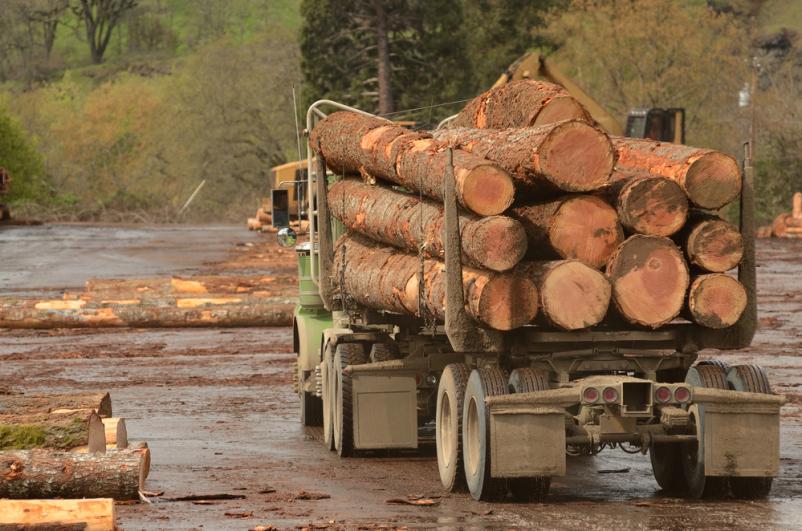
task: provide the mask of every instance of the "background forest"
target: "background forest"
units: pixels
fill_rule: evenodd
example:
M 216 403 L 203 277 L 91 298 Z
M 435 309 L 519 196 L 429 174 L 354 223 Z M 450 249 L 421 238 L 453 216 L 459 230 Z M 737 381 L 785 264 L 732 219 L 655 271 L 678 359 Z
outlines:
M 785 0 L 0 0 L 0 161 L 14 176 L 11 200 L 15 214 L 43 219 L 129 221 L 242 221 L 267 190 L 270 166 L 299 157 L 295 124 L 311 100 L 327 97 L 427 128 L 460 109 L 465 100 L 488 88 L 515 59 L 530 49 L 550 54 L 590 94 L 623 122 L 630 107 L 686 107 L 688 143 L 740 154 L 754 108 L 757 125 L 758 197 L 762 222 L 790 206 L 790 193 L 802 188 L 802 45 L 802 2 Z M 208 182 L 184 217 L 177 212 L 200 181 Z M 750 99 L 747 95 L 754 68 L 758 90 Z

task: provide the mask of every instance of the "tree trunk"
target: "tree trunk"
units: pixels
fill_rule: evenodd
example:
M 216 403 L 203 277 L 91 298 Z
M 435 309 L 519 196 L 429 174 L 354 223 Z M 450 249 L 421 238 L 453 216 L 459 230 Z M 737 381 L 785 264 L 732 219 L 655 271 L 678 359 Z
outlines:
M 388 121 L 350 112 L 336 112 L 319 122 L 310 135 L 310 142 L 314 149 L 323 155 L 329 168 L 337 174 L 353 174 L 358 173 L 387 180 L 436 199 L 443 200 L 443 178 L 446 161 L 446 152 L 441 145 L 425 134 L 415 132 L 395 125 Z M 513 203 L 514 189 L 511 177 L 495 164 L 457 148 L 453 153 L 458 202 L 464 207 L 480 215 L 496 215 L 507 209 Z
M 520 271 L 525 274 L 535 282 L 540 299 L 540 314 L 548 324 L 566 330 L 577 330 L 594 326 L 603 320 L 607 313 L 611 295 L 610 283 L 602 273 L 576 260 L 525 262 L 519 266 Z
M 433 133 L 437 140 L 455 146 L 492 161 L 508 172 L 524 190 L 534 195 L 553 194 L 558 191 L 579 192 L 596 190 L 608 184 L 615 160 L 612 144 L 606 134 L 592 126 L 580 121 L 572 120 L 535 128 L 510 129 L 500 130 L 459 128 L 438 130 Z
M 4 478 L 0 485 L 0 498 L 112 498 L 116 500 L 137 500 L 144 484 L 143 467 L 143 457 L 139 451 L 119 450 L 105 454 L 88 454 L 47 450 L 21 450 L 0 453 L 0 478 Z
M 167 297 L 155 300 L 139 298 L 106 300 L 56 300 L 22 299 L 15 297 L 0 298 L 0 327 L 17 329 L 138 327 L 146 328 L 290 326 L 295 304 L 283 297 L 261 297 L 245 295 L 239 296 L 226 295 L 220 296 L 208 295 L 204 297 Z
M 691 220 L 680 234 L 678 240 L 683 243 L 690 263 L 704 271 L 719 273 L 731 270 L 739 264 L 742 258 L 744 250 L 742 235 L 735 226 L 717 217 L 694 212 Z
M 349 179 L 336 182 L 328 192 L 330 210 L 346 227 L 374 240 L 415 252 L 423 246 L 428 256 L 442 259 L 444 255 L 443 233 L 445 220 L 442 206 L 428 200 L 421 201 L 417 196 L 395 191 L 384 187 L 367 185 L 357 180 Z M 470 214 L 461 214 L 460 219 L 461 245 L 464 262 L 469 266 L 505 272 L 515 266 L 525 254 L 527 242 L 524 230 L 519 222 L 503 216 L 480 217 Z
M 149 475 L 151 464 L 151 452 L 149 449 L 148 443 L 144 441 L 140 441 L 138 442 L 133 442 L 129 443 L 128 450 L 130 451 L 139 453 L 143 459 L 142 467 L 143 473 L 143 478 L 146 479 Z
M 392 66 L 390 58 L 389 41 L 386 12 L 381 0 L 372 0 L 371 2 L 375 15 L 375 24 L 374 29 L 377 41 L 377 70 L 379 101 L 379 114 L 385 114 L 395 111 L 392 84 Z
M 419 286 L 420 259 L 416 256 L 355 237 L 343 237 L 337 243 L 334 262 L 335 268 L 333 282 L 341 289 L 341 297 L 350 298 L 369 308 L 420 316 L 419 295 L 423 292 L 422 306 L 434 317 L 442 321 L 445 317 L 446 277 L 443 263 L 428 259 L 423 261 L 423 286 Z M 491 328 L 499 330 L 509 330 L 528 324 L 537 315 L 537 291 L 533 283 L 523 275 L 510 272 L 504 273 L 493 273 L 463 267 L 463 278 L 467 313 L 479 322 Z
M 73 394 L 0 394 L 0 415 L 64 413 L 92 409 L 101 417 L 110 417 L 112 413 L 110 394 L 101 392 L 99 393 Z
M 732 201 L 740 194 L 741 180 L 739 167 L 734 158 L 717 151 L 643 139 L 611 137 L 618 158 L 617 167 L 625 171 L 647 171 L 673 180 L 678 183 L 693 204 L 705 209 L 719 209 Z
M 118 449 L 123 449 L 128 448 L 129 442 L 128 443 L 127 429 L 125 419 L 121 418 L 106 418 L 102 420 L 105 432 L 106 445 L 113 445 Z
M 621 223 L 629 232 L 659 236 L 669 236 L 680 230 L 686 222 L 689 208 L 686 195 L 677 183 L 669 179 L 642 173 L 634 175 L 622 175 L 615 172 L 613 177 L 615 180 L 612 184 L 608 194 L 615 205 Z
M 687 311 L 689 318 L 699 325 L 709 328 L 718 329 L 727 328 L 736 324 L 745 310 L 747 302 L 747 294 L 743 285 L 734 278 L 722 273 L 715 273 L 697 276 L 693 281 L 689 290 Z
M 624 239 L 623 231 L 619 223 L 615 209 L 598 197 L 583 195 L 567 196 L 549 202 L 517 207 L 510 210 L 510 215 L 521 222 L 528 236 L 528 257 L 537 259 L 562 258 L 579 260 L 595 268 L 601 268 Z
M 674 319 L 683 307 L 689 282 L 688 267 L 680 251 L 670 239 L 656 236 L 634 235 L 621 244 L 609 260 L 607 267 L 607 275 L 612 285 L 612 298 L 619 313 L 629 322 L 649 327 L 656 328 Z
M 18 500 L 0 499 L 0 529 L 28 529 L 40 531 L 70 529 L 69 525 L 80 525 L 75 529 L 81 529 L 87 531 L 114 531 L 116 527 L 114 501 L 108 497 L 100 499 L 56 500 Z
M 588 113 L 562 86 L 542 81 L 523 79 L 492 88 L 470 101 L 451 123 L 448 127 L 458 127 L 500 129 L 534 127 L 550 124 L 569 119 L 577 119 L 593 123 Z
M 24 413 L 0 415 L 0 450 L 22 450 L 40 448 L 67 450 L 81 446 L 87 446 L 89 452 L 105 452 L 106 447 L 104 426 L 99 416 L 92 410 L 88 409 L 59 414 L 55 413 L 46 413 L 28 414 Z

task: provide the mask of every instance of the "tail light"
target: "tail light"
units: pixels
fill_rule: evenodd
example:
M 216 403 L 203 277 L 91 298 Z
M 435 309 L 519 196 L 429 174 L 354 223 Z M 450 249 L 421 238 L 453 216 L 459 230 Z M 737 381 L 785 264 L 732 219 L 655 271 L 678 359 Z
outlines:
M 677 387 L 674 392 L 674 398 L 677 402 L 682 403 L 686 403 L 690 401 L 691 395 L 690 390 L 686 387 Z
M 600 396 L 598 389 L 592 387 L 584 388 L 583 395 L 583 400 L 588 403 L 595 403 L 599 400 Z
M 658 403 L 662 403 L 664 404 L 669 402 L 672 398 L 672 392 L 668 387 L 662 386 L 655 389 L 655 398 Z
M 603 390 L 602 395 L 603 398 L 606 403 L 614 403 L 618 401 L 619 396 L 618 391 L 612 387 L 608 387 Z

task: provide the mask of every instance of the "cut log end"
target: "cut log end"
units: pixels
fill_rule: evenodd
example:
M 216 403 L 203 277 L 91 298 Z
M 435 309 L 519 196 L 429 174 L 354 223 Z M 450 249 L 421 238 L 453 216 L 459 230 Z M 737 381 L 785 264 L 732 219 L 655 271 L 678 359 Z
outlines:
M 473 167 L 463 178 L 460 194 L 466 207 L 477 214 L 484 216 L 489 216 L 501 214 L 510 207 L 514 199 L 515 190 L 513 182 L 508 173 L 493 164 L 484 164 Z
M 704 220 L 696 225 L 689 234 L 687 244 L 687 252 L 691 263 L 707 271 L 721 273 L 734 268 L 740 263 L 743 255 L 743 241 L 742 236 L 736 227 L 726 221 L 718 219 Z
M 602 273 L 578 261 L 571 260 L 559 262 L 549 268 L 542 276 L 538 286 L 540 293 L 541 311 L 551 324 L 566 330 L 577 330 L 593 326 L 602 321 L 606 315 L 611 297 L 611 288 L 609 282 Z
M 581 121 L 572 120 L 563 123 L 553 129 L 541 148 L 539 154 L 539 164 L 542 172 L 550 176 L 553 183 L 562 190 L 578 192 L 595 190 L 604 186 L 609 182 L 615 159 L 613 147 L 608 137 L 601 131 Z
M 549 230 L 549 243 L 562 258 L 577 259 L 593 267 L 601 268 L 624 239 L 623 231 L 614 208 L 599 198 L 591 196 L 577 196 L 563 202 L 553 218 Z
M 477 220 L 471 228 L 473 240 L 484 242 L 483 246 L 473 246 L 473 259 L 484 267 L 497 272 L 507 271 L 520 262 L 526 252 L 527 246 L 526 234 L 521 224 L 513 219 L 503 216 L 492 216 Z
M 719 152 L 708 152 L 695 160 L 691 165 L 685 177 L 685 189 L 690 199 L 698 206 L 707 209 L 718 209 L 733 201 L 739 195 L 741 188 L 740 173 L 737 162 L 731 157 Z
M 669 179 L 661 177 L 638 177 L 626 184 L 618 196 L 618 212 L 622 225 L 632 232 L 649 235 L 662 236 L 670 236 L 680 230 L 687 220 L 689 206 L 686 195 L 678 184 Z
M 688 307 L 692 320 L 702 326 L 715 329 L 727 328 L 736 324 L 745 310 L 747 302 L 747 294 L 743 285 L 735 279 L 727 275 L 719 273 L 698 276 L 691 285 L 688 298 Z
M 536 317 L 538 310 L 538 302 L 537 289 L 532 281 L 524 275 L 516 274 L 506 274 L 492 276 L 483 289 L 476 313 L 480 320 L 492 328 L 497 330 L 506 331 L 521 327 L 531 322 Z
M 674 319 L 682 309 L 689 282 L 688 268 L 682 254 L 672 241 L 663 237 L 636 235 L 631 237 L 618 247 L 607 266 L 607 274 L 612 284 L 613 299 L 617 308 L 624 318 L 633 323 L 649 327 L 656 328 Z
M 558 96 L 550 100 L 536 116 L 532 126 L 538 126 L 545 125 L 571 119 L 588 120 L 588 116 L 584 109 L 573 97 L 567 96 Z

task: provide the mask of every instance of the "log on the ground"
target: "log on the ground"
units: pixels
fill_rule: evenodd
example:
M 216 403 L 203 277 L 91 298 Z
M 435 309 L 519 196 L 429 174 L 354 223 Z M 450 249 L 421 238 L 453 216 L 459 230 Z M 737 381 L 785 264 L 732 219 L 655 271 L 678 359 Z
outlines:
M 176 276 L 129 279 L 90 279 L 85 282 L 83 296 L 114 298 L 135 298 L 139 296 L 153 296 L 157 297 L 168 296 L 203 295 L 212 294 L 214 295 L 251 294 L 259 296 L 269 294 L 276 280 L 276 276 L 266 275 L 198 275 L 183 277 Z
M 0 415 L 0 450 L 24 450 L 36 448 L 46 448 L 64 450 L 87 445 L 89 452 L 105 452 L 106 448 L 104 424 L 94 410 L 88 409 L 61 413 L 10 414 Z
M 128 450 L 140 453 L 143 459 L 142 467 L 143 473 L 143 478 L 146 479 L 149 475 L 151 464 L 151 452 L 148 443 L 144 441 L 138 441 L 129 443 Z
M 615 171 L 613 175 L 613 182 L 608 193 L 615 205 L 621 223 L 629 232 L 659 236 L 669 236 L 680 230 L 684 225 L 687 219 L 689 207 L 686 195 L 677 183 L 667 178 L 652 175 L 644 172 L 626 173 Z
M 734 268 L 739 264 L 743 256 L 744 249 L 742 236 L 735 226 L 717 217 L 699 213 L 693 213 L 691 220 L 679 236 L 679 241 L 684 244 L 689 263 L 705 271 L 717 273 L 725 272 Z
M 795 239 L 802 238 L 802 219 L 794 218 L 792 214 L 782 213 L 776 217 L 772 224 L 772 233 L 774 237 L 781 238 L 788 238 Z
M 104 427 L 107 447 L 110 444 L 119 449 L 127 448 L 129 443 L 127 433 L 126 423 L 124 418 L 106 418 L 102 420 Z
M 272 213 L 269 211 L 265 211 L 264 208 L 258 208 L 256 214 L 256 218 L 260 223 L 265 224 L 272 224 Z
M 97 393 L 67 394 L 43 394 L 39 393 L 29 394 L 0 394 L 0 415 L 15 414 L 61 413 L 73 411 L 80 411 L 90 409 L 95 411 L 100 417 L 110 417 L 112 413 L 111 399 L 109 393 L 101 392 Z
M 720 273 L 711 273 L 696 277 L 691 284 L 688 294 L 687 312 L 691 320 L 700 325 L 708 328 L 719 329 L 725 328 L 735 325 L 745 310 L 747 302 L 747 294 L 743 285 L 733 277 Z
M 644 139 L 617 137 L 611 137 L 617 156 L 617 167 L 625 171 L 647 171 L 673 180 L 679 184 L 693 204 L 706 209 L 718 209 L 734 200 L 740 192 L 741 186 L 740 170 L 734 158 L 718 151 Z
M 0 498 L 22 499 L 27 498 L 94 498 L 105 497 L 117 500 L 137 500 L 144 484 L 143 459 L 141 452 L 129 450 L 117 450 L 103 454 L 80 453 L 35 449 L 0 452 Z
M 436 139 L 493 161 L 510 173 L 525 194 L 553 194 L 560 191 L 579 192 L 596 190 L 608 184 L 615 161 L 615 153 L 609 138 L 604 132 L 586 123 L 574 119 L 535 128 L 510 129 L 502 130 L 458 128 L 438 130 L 433 133 Z
M 681 252 L 670 239 L 663 237 L 640 235 L 634 235 L 621 244 L 610 258 L 607 267 L 607 275 L 612 285 L 612 298 L 619 313 L 629 322 L 649 327 L 656 328 L 674 319 L 682 309 L 689 283 L 688 267 Z
M 422 247 L 430 257 L 440 258 L 444 256 L 443 234 L 445 221 L 443 207 L 430 200 L 420 200 L 418 196 L 394 191 L 386 187 L 368 185 L 352 178 L 336 182 L 329 190 L 329 206 L 332 214 L 348 228 L 374 240 L 416 252 Z M 523 257 L 526 251 L 527 239 L 523 228 L 518 221 L 502 216 L 479 217 L 472 214 L 461 214 L 459 218 L 463 261 L 467 265 L 497 271 L 506 271 L 515 266 Z
M 579 102 L 572 97 L 562 86 L 544 81 L 524 79 L 515 81 L 489 90 L 471 100 L 449 125 L 449 127 L 465 127 L 498 129 L 528 127 L 545 125 L 568 119 L 579 119 L 593 123 L 591 118 Z
M 369 308 L 419 316 L 419 301 L 434 318 L 441 320 L 445 318 L 446 279 L 444 263 L 426 258 L 423 263 L 423 286 L 419 282 L 420 260 L 417 256 L 356 237 L 344 237 L 337 242 L 334 261 L 333 285 L 341 287 L 341 296 L 347 301 L 352 299 Z M 532 281 L 523 275 L 512 272 L 496 273 L 463 267 L 463 281 L 466 312 L 480 323 L 497 330 L 509 330 L 528 324 L 537 314 L 537 291 Z
M 606 316 L 611 296 L 610 283 L 601 272 L 575 260 L 524 262 L 519 266 L 520 271 L 533 279 L 538 290 L 540 301 L 540 314 L 547 324 L 566 330 L 577 330 L 593 326 L 601 322 Z
M 577 259 L 593 267 L 601 268 L 624 239 L 624 235 L 615 209 L 599 197 L 584 195 L 563 197 L 549 202 L 516 207 L 510 210 L 510 215 L 521 222 L 528 236 L 528 257 L 535 259 L 547 259 L 554 258 Z
M 110 498 L 95 498 L 91 499 L 65 500 L 48 500 L 42 499 L 22 500 L 0 499 L 0 529 L 34 529 L 38 530 L 51 529 L 70 529 L 70 525 L 79 525 L 78 529 L 82 529 L 86 531 L 112 531 L 116 529 L 114 500 Z
M 172 297 L 156 300 L 151 300 L 139 298 L 91 301 L 83 300 L 62 300 L 22 299 L 18 297 L 0 297 L 0 327 L 21 329 L 79 328 L 137 327 L 148 328 L 290 326 L 295 306 L 292 300 L 281 297 L 261 297 L 245 295 L 234 295 L 215 296 L 210 294 L 205 296 L 189 297 Z
M 247 227 L 249 231 L 257 231 L 261 230 L 262 226 L 262 224 L 257 218 L 253 218 L 249 217 L 248 219 L 247 217 Z
M 310 145 L 323 156 L 329 169 L 339 174 L 360 174 L 393 182 L 432 198 L 443 199 L 443 179 L 447 158 L 445 147 L 427 134 L 413 132 L 383 119 L 366 116 L 350 112 L 335 112 L 317 124 L 310 136 Z M 496 164 L 460 149 L 454 149 L 453 160 L 457 200 L 464 207 L 480 215 L 498 215 L 510 206 L 514 197 L 514 187 L 511 177 Z

